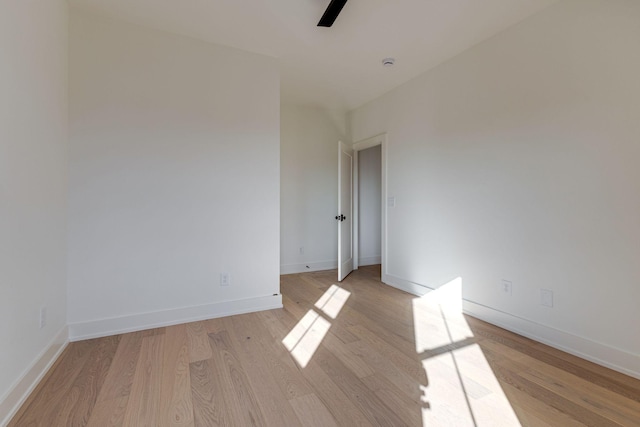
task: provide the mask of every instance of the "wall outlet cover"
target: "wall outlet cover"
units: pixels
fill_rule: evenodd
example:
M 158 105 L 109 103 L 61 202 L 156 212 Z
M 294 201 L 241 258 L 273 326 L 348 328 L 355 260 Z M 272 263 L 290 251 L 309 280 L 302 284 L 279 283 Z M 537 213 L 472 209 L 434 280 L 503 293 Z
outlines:
M 505 295 L 512 296 L 512 282 L 508 280 L 504 280 L 504 278 L 501 283 L 501 287 L 502 291 Z
M 540 304 L 543 306 L 552 308 L 554 306 L 554 302 L 553 291 L 551 290 L 545 289 L 541 289 L 540 292 Z
M 45 327 L 46 326 L 47 316 L 47 310 L 46 306 L 44 306 L 40 308 L 39 319 L 39 328 L 41 329 Z
M 228 273 L 221 273 L 220 276 L 220 286 L 230 286 L 230 274 Z

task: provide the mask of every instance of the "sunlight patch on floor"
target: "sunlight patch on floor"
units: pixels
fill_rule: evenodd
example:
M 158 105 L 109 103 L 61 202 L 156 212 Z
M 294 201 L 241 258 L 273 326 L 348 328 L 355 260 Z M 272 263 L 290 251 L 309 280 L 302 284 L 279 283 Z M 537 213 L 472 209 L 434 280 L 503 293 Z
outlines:
M 433 426 L 438 425 L 457 426 L 474 425 L 472 415 L 466 401 L 464 390 L 460 386 L 452 353 L 445 353 L 422 361 L 423 367 L 428 375 L 428 385 L 423 388 L 423 401 L 427 406 L 422 409 L 423 426 Z
M 462 315 L 462 279 L 459 277 L 419 298 L 412 300 L 413 310 L 416 350 L 419 353 L 438 348 L 473 337 L 473 334 Z
M 351 294 L 347 291 L 334 284 L 331 286 L 315 304 L 316 307 L 324 312 L 328 316 L 333 319 L 337 317 L 347 300 Z
M 427 384 L 421 387 L 423 404 L 422 417 L 424 426 L 442 425 L 453 426 L 520 426 L 520 422 L 485 357 L 462 313 L 462 279 L 458 277 L 434 291 L 412 301 L 416 346 L 416 350 L 422 357 L 422 364 L 427 376 Z
M 301 368 L 305 368 L 315 353 L 331 326 L 331 323 L 313 309 L 310 309 L 282 341 L 284 345 L 294 358 Z M 337 317 L 351 293 L 334 284 L 319 298 L 315 305 L 320 310 L 327 316 L 334 320 Z
M 330 323 L 314 311 L 310 309 L 305 315 L 284 339 L 283 343 L 290 352 L 296 361 L 302 368 L 306 367 L 313 355 L 324 338 L 330 327 Z
M 453 352 L 462 381 L 478 426 L 520 426 L 519 421 L 510 403 L 485 357 L 482 350 L 477 343 Z

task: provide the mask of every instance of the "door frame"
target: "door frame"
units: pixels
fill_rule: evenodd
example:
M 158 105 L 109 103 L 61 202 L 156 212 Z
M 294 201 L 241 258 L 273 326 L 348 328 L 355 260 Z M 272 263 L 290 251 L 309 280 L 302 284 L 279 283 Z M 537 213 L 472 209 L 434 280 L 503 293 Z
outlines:
M 381 228 L 381 279 L 383 283 L 386 283 L 384 279 L 387 274 L 386 268 L 387 262 L 387 168 L 387 133 L 383 133 L 357 142 L 352 145 L 354 153 L 353 178 L 353 199 L 352 203 L 353 209 L 353 242 L 354 270 L 359 268 L 359 213 L 360 209 L 359 204 L 359 183 L 358 179 L 359 173 L 359 168 L 358 155 L 360 151 L 377 146 L 381 146 Z

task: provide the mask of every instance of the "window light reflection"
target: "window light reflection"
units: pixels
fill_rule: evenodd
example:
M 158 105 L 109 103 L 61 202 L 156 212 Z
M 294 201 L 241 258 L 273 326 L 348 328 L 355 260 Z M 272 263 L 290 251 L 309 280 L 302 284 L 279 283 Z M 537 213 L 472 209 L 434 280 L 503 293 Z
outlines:
M 302 368 L 306 367 L 329 330 L 331 326 L 330 322 L 311 308 L 300 320 L 284 339 L 283 344 Z M 320 310 L 327 316 L 334 320 L 337 317 L 351 293 L 334 284 L 319 298 L 315 305 Z

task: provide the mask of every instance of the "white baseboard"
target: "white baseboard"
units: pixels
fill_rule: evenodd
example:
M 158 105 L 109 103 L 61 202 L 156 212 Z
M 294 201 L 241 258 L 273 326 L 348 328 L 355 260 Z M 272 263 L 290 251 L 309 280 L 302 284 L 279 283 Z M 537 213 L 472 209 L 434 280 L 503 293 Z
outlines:
M 387 274 L 383 272 L 382 275 L 381 280 L 383 283 L 401 290 L 414 295 L 418 296 L 422 296 L 435 289 L 413 282 L 391 275 Z
M 640 379 L 640 356 L 576 335 L 566 332 L 522 318 L 467 300 L 463 300 L 463 311 L 467 314 L 518 334 L 598 364 L 636 378 Z
M 359 266 L 364 266 L 381 264 L 381 256 L 375 256 L 371 257 L 365 257 L 359 258 L 358 263 Z
M 636 378 L 640 379 L 640 355 L 633 354 L 617 348 L 547 326 L 467 300 L 463 299 L 462 304 L 464 313 L 518 334 L 606 367 Z M 422 296 L 434 289 L 384 273 L 381 282 L 414 295 Z
M 328 270 L 337 269 L 337 258 L 336 260 L 305 263 L 296 264 L 280 265 L 280 275 L 303 273 L 304 272 L 321 271 Z
M 0 426 L 6 426 L 41 380 L 58 358 L 69 342 L 68 337 L 68 329 L 66 325 L 58 333 L 9 389 L 0 401 Z
M 180 308 L 92 321 L 73 323 L 69 324 L 69 337 L 71 341 L 76 341 L 160 327 L 168 326 L 196 321 L 247 313 L 273 309 L 282 308 L 282 295 L 277 295 L 222 302 L 210 304 Z

